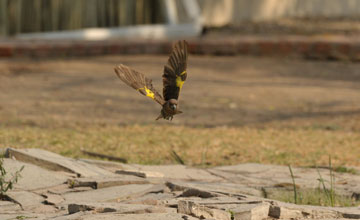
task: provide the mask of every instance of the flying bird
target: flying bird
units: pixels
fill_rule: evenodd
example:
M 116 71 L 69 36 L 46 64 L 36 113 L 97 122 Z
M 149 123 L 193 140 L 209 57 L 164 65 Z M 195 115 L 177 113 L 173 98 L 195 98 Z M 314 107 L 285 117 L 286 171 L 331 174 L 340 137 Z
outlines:
M 129 67 L 125 65 L 121 64 L 115 67 L 115 71 L 117 75 L 124 83 L 140 92 L 141 94 L 150 98 L 159 103 L 162 107 L 160 114 L 156 119 L 157 120 L 163 118 L 167 120 L 172 120 L 174 115 L 182 113 L 183 112 L 179 110 L 178 103 L 179 94 L 185 81 L 187 77 L 187 71 L 188 45 L 186 41 L 178 41 L 174 46 L 167 63 L 164 67 L 164 71 L 162 76 L 163 80 L 163 96 L 154 88 L 152 84 L 152 80 L 148 78 L 143 74 L 134 70 Z

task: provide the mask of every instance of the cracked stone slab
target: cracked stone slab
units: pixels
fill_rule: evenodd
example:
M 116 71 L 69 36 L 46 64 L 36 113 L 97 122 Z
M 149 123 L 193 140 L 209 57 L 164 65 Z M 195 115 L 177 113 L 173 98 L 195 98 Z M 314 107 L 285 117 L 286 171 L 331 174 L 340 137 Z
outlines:
M 27 209 L 33 213 L 45 213 L 43 214 L 55 213 L 59 211 L 58 208 L 52 205 L 40 204 L 40 205 L 30 209 Z
M 46 188 L 45 188 L 34 190 L 31 191 L 33 192 L 40 195 L 53 194 L 58 195 L 62 195 L 67 193 L 71 193 L 89 191 L 94 189 L 90 187 L 83 187 L 69 188 L 69 186 L 67 183 L 63 183 L 65 184 L 62 184 Z
M 248 202 L 232 200 L 234 201 L 230 201 L 225 197 L 223 201 L 219 200 L 213 200 L 207 201 L 207 199 L 194 201 L 188 200 L 180 200 L 178 204 L 178 212 L 187 214 L 195 216 L 202 219 L 203 218 L 226 220 L 260 220 L 267 219 L 269 211 L 270 204 L 265 202 L 259 201 Z
M 35 165 L 11 159 L 4 158 L 4 167 L 7 171 L 9 175 L 19 170 L 23 165 L 24 167 L 20 174 L 22 176 L 19 178 L 17 183 L 14 185 L 14 189 L 21 190 L 32 190 L 49 187 L 61 184 L 65 182 L 69 177 L 63 173 L 56 172 L 52 172 Z
M 182 182 L 166 182 L 165 185 L 172 191 L 184 191 L 177 197 L 188 197 L 193 196 L 203 198 L 210 198 L 219 196 L 219 194 L 213 193 L 209 191 L 208 191 L 193 187 L 189 184 Z
M 56 217 L 51 218 L 51 220 L 82 220 L 81 216 L 88 215 L 86 214 L 90 214 L 93 212 L 89 211 L 85 211 L 83 212 L 79 212 L 72 214 L 68 214 L 68 213 L 55 216 Z
M 269 216 L 279 219 L 289 219 L 294 218 L 298 219 L 302 218 L 325 219 L 331 219 L 329 218 L 337 219 L 341 218 L 352 219 L 360 219 L 360 207 L 325 207 L 317 206 L 297 205 L 283 202 L 273 201 L 270 207 L 269 212 Z
M 145 177 L 155 177 L 167 179 L 173 179 L 186 180 L 197 181 L 195 180 L 202 181 L 200 180 L 212 182 L 224 180 L 221 178 L 211 174 L 203 169 L 193 168 L 182 165 L 138 165 L 134 165 L 123 164 L 123 171 L 133 172 L 144 173 Z M 153 173 L 157 174 L 152 176 Z M 147 175 L 148 172 L 151 175 Z M 116 171 L 119 172 L 121 171 Z
M 292 181 L 288 168 L 284 166 L 253 164 L 244 164 L 206 169 L 190 168 L 182 165 L 160 166 L 150 166 L 106 163 L 71 159 L 47 152 L 30 150 L 16 150 L 19 154 L 12 157 L 20 160 L 15 160 L 6 158 L 4 163 L 9 173 L 13 173 L 24 164 L 23 176 L 15 186 L 15 190 L 9 192 L 9 196 L 24 206 L 24 211 L 14 202 L 0 201 L 0 220 L 3 214 L 14 219 L 18 216 L 33 217 L 37 219 L 73 220 L 80 219 L 220 219 L 242 219 L 298 219 L 360 219 L 360 207 L 339 208 L 298 205 L 286 203 L 260 198 L 262 194 L 259 187 L 271 190 L 275 187 L 288 187 Z M 349 196 L 359 191 L 360 176 L 346 173 L 335 173 L 336 179 L 336 192 L 347 192 Z M 300 188 L 318 186 L 316 169 L 306 168 L 293 168 L 296 183 Z M 324 179 L 328 179 L 329 171 L 325 168 L 319 170 Z M 69 188 L 65 181 L 72 177 L 74 188 Z M 126 174 L 114 174 L 115 170 L 123 170 Z M 173 213 L 178 210 L 191 214 Z M 68 215 L 68 208 L 76 213 Z M 89 176 L 76 178 L 76 174 Z M 48 164 L 54 165 L 53 169 L 49 169 Z M 73 171 L 65 170 L 72 167 Z
M 107 175 L 107 176 L 116 175 L 108 171 L 91 164 L 73 159 L 64 157 L 60 155 L 47 151 L 40 149 L 18 149 L 8 148 L 7 153 L 8 157 L 13 158 L 20 161 L 33 164 L 49 170 L 58 171 L 63 171 L 77 174 L 80 177 L 102 176 Z
M 14 213 L 18 212 L 22 210 L 20 206 L 20 205 L 10 201 L 4 201 L 0 200 L 0 213 Z
M 66 204 L 75 203 L 85 203 L 90 201 L 95 202 L 99 202 L 116 201 L 120 199 L 124 199 L 129 197 L 133 195 L 134 194 L 142 192 L 152 188 L 154 186 L 151 184 L 133 184 L 131 185 L 125 185 L 99 189 L 80 192 L 75 192 L 67 193 L 63 195 Z
M 194 216 L 201 219 L 206 219 L 227 220 L 231 220 L 231 213 L 228 211 L 218 209 L 214 208 L 210 208 L 206 206 L 198 204 L 192 201 L 182 200 L 178 202 L 178 213 L 181 213 L 189 215 Z
M 145 179 L 134 176 L 124 175 L 119 175 L 115 176 L 104 176 L 100 177 L 100 176 L 84 178 L 80 178 L 70 179 L 66 182 L 72 187 L 90 187 L 96 189 L 105 188 L 115 186 L 134 184 L 147 184 L 150 182 L 146 180 Z
M 262 220 L 268 218 L 269 209 L 270 205 L 267 203 L 259 203 L 257 204 L 244 204 L 238 205 L 234 208 L 228 209 L 233 213 L 234 219 L 235 220 Z
M 344 218 L 349 219 L 360 219 L 360 207 L 324 207 L 320 206 L 300 205 L 293 204 L 276 201 L 267 200 L 271 203 L 269 211 L 269 216 L 274 218 L 281 219 L 340 219 Z
M 117 220 L 130 220 L 128 219 L 135 220 L 200 220 L 198 219 L 188 215 L 176 213 L 155 213 L 135 214 L 129 214 L 109 213 L 102 213 L 100 214 L 90 214 L 82 215 L 80 219 L 83 220 L 112 220 L 116 219 Z
M 231 173 L 240 173 L 244 174 L 255 173 L 259 174 L 260 173 L 265 173 L 269 171 L 274 170 L 283 169 L 284 166 L 274 165 L 269 165 L 254 163 L 244 163 L 242 164 L 226 166 L 222 166 L 213 168 L 214 169 L 225 171 Z
M 342 214 L 335 210 L 330 209 L 325 207 L 316 206 L 312 206 L 298 205 L 275 201 L 270 207 L 269 212 L 269 216 L 279 219 L 289 219 L 310 218 L 316 219 L 323 218 L 341 218 Z
M 170 200 L 174 198 L 174 195 L 170 193 L 165 193 L 167 192 L 161 193 L 161 192 L 159 193 L 148 193 L 144 195 L 139 197 L 126 200 L 122 201 L 122 202 L 130 204 L 135 204 L 152 205 L 165 205 L 164 201 Z
M 49 218 L 47 216 L 42 214 L 26 213 L 7 214 L 4 214 L 0 213 L 0 219 L 3 220 L 16 220 L 20 219 L 33 220 L 45 220 Z
M 232 182 L 229 186 L 225 183 L 202 182 L 198 182 L 180 181 L 174 180 L 176 181 L 170 181 L 166 182 L 166 185 L 173 191 L 188 191 L 188 192 L 184 194 L 184 192 L 181 194 L 185 195 L 191 192 L 187 190 L 192 189 L 196 189 L 194 190 L 206 193 L 204 195 L 209 193 L 214 197 L 219 196 L 223 196 L 234 197 L 238 199 L 251 201 L 254 200 L 263 200 L 265 199 L 258 197 L 260 196 L 254 196 L 247 194 L 241 193 L 243 192 L 241 186 L 240 187 L 240 191 L 235 185 L 233 190 L 232 188 L 231 190 Z M 196 193 L 192 195 L 196 196 Z
M 117 172 L 115 171 L 123 169 L 123 163 L 110 161 L 97 160 L 91 159 L 84 159 L 82 158 L 78 160 L 86 163 L 94 165 L 109 171 L 113 173 Z
M 137 204 L 112 203 L 94 203 L 88 202 L 90 203 L 85 203 L 69 204 L 68 206 L 68 210 L 69 214 L 72 214 L 77 212 L 88 211 L 92 211 L 95 213 L 99 213 L 114 212 L 124 214 L 132 214 L 155 213 L 176 213 L 176 209 L 172 208 L 168 208 L 163 206 L 141 205 Z
M 29 209 L 37 207 L 41 205 L 44 200 L 45 199 L 41 196 L 31 192 L 25 191 L 9 191 L 11 192 L 7 192 L 7 195 L 13 200 L 17 203 L 21 205 L 23 209 Z
M 18 209 L 13 211 L 4 209 L 3 210 L 0 203 L 0 219 L 3 220 L 29 219 L 42 220 L 47 220 L 60 215 L 64 215 L 66 213 L 65 210 L 58 210 L 56 209 L 52 206 L 41 204 L 38 206 L 34 206 L 30 209 L 29 205 L 25 210 L 21 209 L 19 205 L 16 205 L 20 208 Z
M 221 197 L 217 197 L 209 198 L 205 199 L 197 197 L 188 197 L 190 198 L 182 197 L 178 197 L 169 199 L 165 199 L 160 202 L 165 205 L 171 207 L 178 207 L 179 200 L 180 201 L 191 201 L 197 203 L 195 204 L 203 205 L 208 207 L 212 207 L 222 209 L 231 209 L 236 208 L 236 207 L 241 205 L 256 204 L 260 204 L 264 203 L 263 200 L 259 199 L 259 198 L 251 200 L 242 200 L 238 198 L 234 197 L 222 196 Z
M 246 186 L 250 186 L 253 188 L 260 188 L 266 186 L 272 185 L 276 183 L 275 179 L 279 176 L 279 173 L 284 173 L 288 168 L 284 166 L 271 165 L 267 165 L 252 163 L 244 163 L 246 164 L 241 164 L 229 166 L 225 166 L 215 167 L 207 170 L 211 173 L 227 180 L 225 182 L 230 182 L 242 184 Z M 266 176 L 267 178 L 261 177 Z
M 204 197 L 215 197 L 219 195 L 212 193 L 199 189 L 202 187 L 194 187 L 190 182 L 180 181 L 169 181 L 164 184 L 172 191 L 186 191 L 190 189 L 194 189 L 198 191 L 204 191 L 201 193 L 207 194 L 209 194 L 205 196 L 204 194 Z
M 333 207 L 329 209 L 336 211 L 341 214 L 342 217 L 350 219 L 360 219 L 360 207 Z
M 190 181 L 192 182 L 178 181 L 168 181 L 168 183 L 171 183 L 175 185 L 179 186 L 179 188 L 195 188 L 204 191 L 206 191 L 219 194 L 232 195 L 251 195 L 260 197 L 262 196 L 262 192 L 260 190 L 245 186 L 240 184 L 230 183 L 226 183 L 208 182 Z
M 49 193 L 45 193 L 47 194 L 43 194 L 41 195 L 45 198 L 44 203 L 50 205 L 58 205 L 62 203 L 63 201 L 64 203 L 64 198 L 62 196 L 55 194 Z
M 164 193 L 168 192 L 168 188 L 165 185 L 161 184 L 156 184 L 151 187 L 133 194 L 124 199 L 121 200 L 125 203 L 132 200 L 143 197 L 147 195 L 155 194 Z
M 214 168 L 208 169 L 209 172 L 222 178 L 228 182 L 238 183 L 255 188 L 269 188 L 285 185 L 292 185 L 292 181 L 288 166 L 258 164 L 254 163 L 246 163 L 237 165 L 216 167 Z M 301 188 L 305 188 L 314 189 L 318 187 L 319 171 L 322 177 L 326 180 L 330 180 L 330 174 L 329 169 L 319 168 L 320 169 L 312 168 L 293 167 L 292 169 L 295 177 L 296 184 Z M 343 173 L 333 172 L 336 180 L 336 191 L 343 195 L 356 197 L 357 194 L 360 194 L 360 189 L 357 183 L 360 182 L 360 175 L 356 175 L 348 173 Z M 325 182 L 326 187 L 330 187 L 328 181 Z

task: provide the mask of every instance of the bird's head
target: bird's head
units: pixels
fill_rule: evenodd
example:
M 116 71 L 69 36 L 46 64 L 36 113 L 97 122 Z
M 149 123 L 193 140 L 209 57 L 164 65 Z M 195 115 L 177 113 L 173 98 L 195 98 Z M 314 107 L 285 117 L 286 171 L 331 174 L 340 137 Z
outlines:
M 178 110 L 177 109 L 177 107 L 178 103 L 176 99 L 170 99 L 168 103 L 169 103 L 169 107 L 174 111 Z

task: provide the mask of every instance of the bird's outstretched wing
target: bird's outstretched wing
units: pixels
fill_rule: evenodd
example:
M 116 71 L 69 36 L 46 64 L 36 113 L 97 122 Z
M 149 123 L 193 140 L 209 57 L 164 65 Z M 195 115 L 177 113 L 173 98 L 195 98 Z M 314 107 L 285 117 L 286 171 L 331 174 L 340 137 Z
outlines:
M 165 102 L 161 95 L 155 89 L 152 84 L 152 80 L 147 78 L 143 74 L 136 71 L 127 66 L 121 64 L 115 67 L 115 71 L 118 77 L 124 82 L 128 85 L 140 92 L 142 94 L 154 100 L 160 104 L 162 106 Z
M 164 68 L 163 79 L 163 96 L 166 101 L 172 99 L 178 99 L 180 91 L 187 76 L 186 68 L 187 68 L 188 49 L 188 45 L 186 41 L 178 41 L 175 45 L 167 63 Z

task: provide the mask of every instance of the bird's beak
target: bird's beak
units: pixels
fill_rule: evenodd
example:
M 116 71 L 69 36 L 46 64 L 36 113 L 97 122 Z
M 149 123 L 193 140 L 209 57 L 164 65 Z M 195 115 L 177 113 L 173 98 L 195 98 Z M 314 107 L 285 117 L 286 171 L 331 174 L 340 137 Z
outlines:
M 183 113 L 183 112 L 179 110 L 175 112 L 178 114 Z

